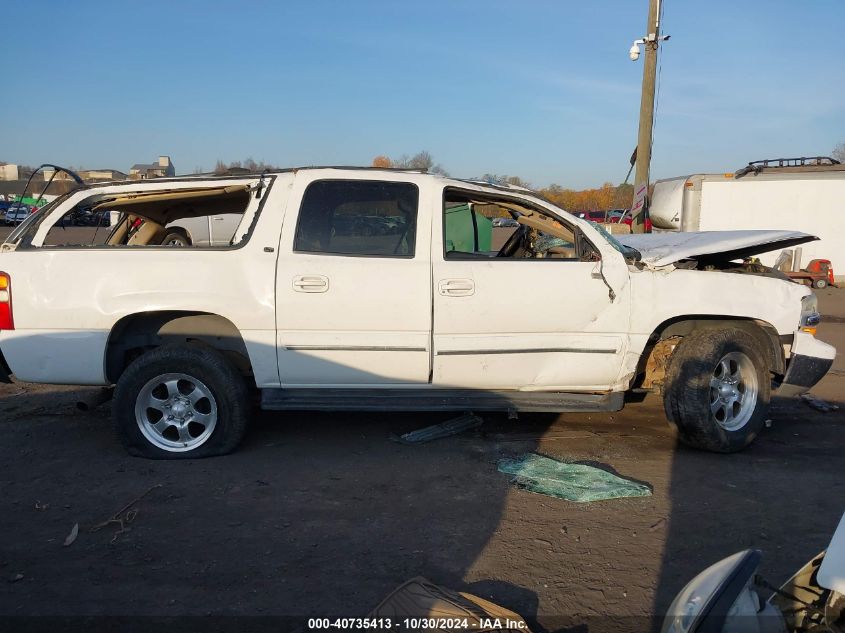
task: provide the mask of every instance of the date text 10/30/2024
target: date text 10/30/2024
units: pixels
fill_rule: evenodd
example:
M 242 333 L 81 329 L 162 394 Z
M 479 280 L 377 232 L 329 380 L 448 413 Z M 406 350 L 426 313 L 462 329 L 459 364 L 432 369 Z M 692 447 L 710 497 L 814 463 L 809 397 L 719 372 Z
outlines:
M 441 629 L 488 630 L 529 630 L 524 620 L 514 620 L 507 618 L 480 618 L 476 621 L 465 618 L 436 618 L 424 617 L 386 618 L 309 618 L 308 623 L 308 629 L 313 630 L 403 630 L 407 631 Z

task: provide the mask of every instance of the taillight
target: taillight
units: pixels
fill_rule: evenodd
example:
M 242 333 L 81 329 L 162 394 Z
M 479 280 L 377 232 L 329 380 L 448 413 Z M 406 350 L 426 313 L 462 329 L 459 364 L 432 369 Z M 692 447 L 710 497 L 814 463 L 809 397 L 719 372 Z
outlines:
M 5 330 L 14 330 L 14 325 L 12 312 L 11 295 L 11 285 L 10 276 L 6 273 L 0 271 L 0 331 Z

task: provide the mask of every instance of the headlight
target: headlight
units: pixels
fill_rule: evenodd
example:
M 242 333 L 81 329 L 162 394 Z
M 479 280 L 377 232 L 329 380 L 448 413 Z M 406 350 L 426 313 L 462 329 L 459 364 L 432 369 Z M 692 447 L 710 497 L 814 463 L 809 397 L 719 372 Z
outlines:
M 815 294 L 813 293 L 802 298 L 802 307 L 799 328 L 802 331 L 815 335 L 817 327 L 821 320 L 821 317 L 818 311 L 818 300 Z
M 726 617 L 737 615 L 757 617 L 763 606 L 758 600 L 755 606 L 752 601 L 739 599 L 753 590 L 748 586 L 760 562 L 761 554 L 759 550 L 745 550 L 718 562 L 696 576 L 676 597 L 670 606 L 661 629 L 662 633 L 696 633 L 700 631 L 721 631 Z M 738 609 L 746 612 L 741 614 L 737 613 Z M 752 605 L 750 610 L 746 605 Z

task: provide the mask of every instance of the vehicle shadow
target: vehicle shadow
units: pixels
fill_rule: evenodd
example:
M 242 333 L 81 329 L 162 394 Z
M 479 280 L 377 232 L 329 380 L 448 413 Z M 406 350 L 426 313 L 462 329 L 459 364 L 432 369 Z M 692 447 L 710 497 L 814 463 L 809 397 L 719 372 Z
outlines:
M 0 515 L 0 568 L 11 582 L 0 596 L 0 615 L 213 617 L 226 619 L 228 630 L 255 630 L 258 618 L 280 631 L 301 625 L 305 617 L 363 617 L 397 586 L 416 575 L 458 591 L 470 591 L 524 616 L 533 630 L 599 631 L 659 628 L 658 618 L 630 617 L 632 596 L 645 603 L 653 596 L 651 613 L 662 614 L 676 593 L 697 571 L 745 546 L 767 549 L 761 573 L 777 583 L 825 545 L 845 505 L 831 487 L 845 467 L 841 444 L 842 414 L 820 414 L 793 400 L 773 403 L 771 425 L 751 448 L 735 455 L 716 455 L 675 446 L 665 478 L 660 473 L 672 436 L 640 421 L 641 412 L 627 413 L 621 426 L 610 433 L 614 416 L 569 415 L 565 428 L 550 429 L 561 418 L 553 414 L 522 414 L 517 424 L 502 413 L 486 414 L 483 428 L 427 444 L 406 446 L 389 437 L 449 419 L 453 412 L 256 412 L 244 444 L 232 455 L 204 460 L 154 461 L 128 457 L 112 435 L 108 404 L 84 414 L 74 408 L 78 397 L 98 390 L 17 384 L 0 386 Z M 495 467 L 499 459 L 528 451 L 566 458 L 655 484 L 655 497 L 593 504 L 572 504 L 518 491 Z M 641 560 L 662 555 L 653 592 Z M 126 506 L 137 512 L 130 523 L 107 522 Z M 653 512 L 662 511 L 662 497 L 669 498 L 664 528 Z M 80 525 L 76 540 L 63 546 L 74 524 Z M 658 465 L 638 469 L 638 463 L 650 460 Z
M 759 572 L 772 584 L 779 586 L 808 560 L 826 547 L 845 509 L 845 498 L 833 482 L 840 481 L 845 468 L 845 454 L 842 450 L 841 429 L 845 419 L 843 412 L 820 413 L 811 409 L 799 400 L 774 398 L 769 409 L 769 423 L 752 446 L 737 454 L 715 455 L 691 449 L 679 443 L 672 458 L 669 490 L 670 506 L 661 565 L 654 599 L 652 629 L 659 632 L 662 618 L 677 593 L 697 574 L 721 559 L 744 549 L 762 549 L 763 558 Z
M 483 597 L 520 612 L 536 630 L 537 595 L 529 589 L 491 577 L 486 581 L 468 573 L 501 522 L 510 482 L 496 470 L 497 459 L 513 450 L 515 444 L 486 440 L 484 432 L 506 434 L 515 427 L 504 414 L 484 414 L 485 430 L 412 447 L 391 441 L 389 437 L 455 417 L 456 413 L 330 412 L 255 412 L 245 441 L 235 454 L 203 460 L 151 461 L 127 456 L 112 434 L 109 403 L 86 413 L 75 409 L 77 400 L 97 393 L 99 388 L 71 388 L 17 383 L 0 386 L 0 431 L 18 442 L 0 441 L 0 481 L 5 491 L 0 500 L 0 563 L 14 581 L 0 597 L 0 616 L 210 616 L 228 619 L 227 630 L 254 630 L 254 617 L 270 618 L 277 631 L 300 625 L 306 617 L 362 617 L 402 582 L 418 575 L 455 590 L 484 591 Z M 540 436 L 556 416 L 536 415 L 531 426 Z M 74 524 L 79 525 L 77 538 L 65 548 L 63 542 Z M 518 450 L 532 451 L 537 441 L 522 439 Z M 131 522 L 117 511 L 128 506 L 134 511 Z

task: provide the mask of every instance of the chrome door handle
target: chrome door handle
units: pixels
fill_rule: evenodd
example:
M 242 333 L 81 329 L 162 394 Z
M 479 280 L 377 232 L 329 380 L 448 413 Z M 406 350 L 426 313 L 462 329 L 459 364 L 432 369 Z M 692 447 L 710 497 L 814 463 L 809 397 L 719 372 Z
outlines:
M 329 281 L 327 277 L 320 275 L 303 275 L 294 277 L 292 284 L 295 291 L 299 292 L 314 293 L 321 293 L 326 292 L 329 288 Z
M 438 290 L 441 295 L 446 296 L 470 296 L 474 294 L 475 287 L 473 279 L 447 279 L 445 280 L 441 280 L 438 284 Z

